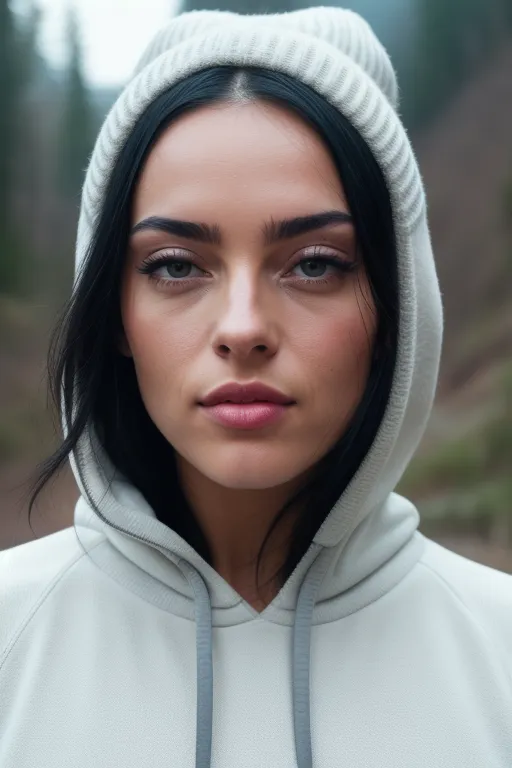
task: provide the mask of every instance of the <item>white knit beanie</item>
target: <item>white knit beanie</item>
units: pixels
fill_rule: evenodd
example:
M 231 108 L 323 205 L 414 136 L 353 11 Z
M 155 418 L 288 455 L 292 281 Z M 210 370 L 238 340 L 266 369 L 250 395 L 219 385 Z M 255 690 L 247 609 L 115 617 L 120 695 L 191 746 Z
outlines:
M 343 497 L 343 511 L 332 513 L 314 540 L 331 544 L 354 527 L 354 516 L 363 517 L 371 506 L 382 500 L 386 485 L 392 491 L 422 436 L 431 407 L 438 374 L 442 328 L 441 302 L 428 231 L 422 181 L 409 140 L 397 114 L 398 92 L 395 74 L 388 55 L 367 24 L 358 14 L 338 8 L 318 7 L 281 14 L 244 16 L 222 11 L 196 11 L 175 17 L 157 34 L 144 53 L 133 76 L 107 116 L 97 140 L 85 179 L 78 231 L 76 265 L 83 263 L 102 205 L 107 184 L 117 158 L 130 133 L 148 105 L 172 85 L 198 71 L 218 65 L 251 66 L 283 72 L 311 87 L 344 115 L 364 138 L 383 172 L 391 198 L 398 249 L 400 319 L 397 364 L 389 405 L 374 444 Z
M 142 112 L 161 93 L 190 74 L 209 67 L 227 65 L 262 67 L 285 73 L 307 84 L 343 113 L 366 140 L 388 181 L 397 217 L 396 224 L 411 229 L 424 209 L 423 189 L 413 154 L 402 125 L 397 116 L 398 92 L 395 74 L 388 55 L 366 22 L 354 12 L 337 8 L 319 7 L 279 14 L 243 16 L 234 13 L 217 11 L 196 11 L 177 16 L 158 32 L 145 51 L 130 82 L 112 108 L 98 137 L 84 186 L 79 229 L 77 260 L 81 260 L 91 233 L 91 226 L 101 208 L 106 183 L 119 152 Z

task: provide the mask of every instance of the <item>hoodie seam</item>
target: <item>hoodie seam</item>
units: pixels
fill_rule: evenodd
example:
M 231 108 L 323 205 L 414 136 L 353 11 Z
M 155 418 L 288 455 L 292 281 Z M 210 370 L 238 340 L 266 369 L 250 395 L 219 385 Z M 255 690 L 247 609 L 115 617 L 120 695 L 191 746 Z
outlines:
M 91 557 L 90 561 L 97 571 L 102 577 L 115 584 L 121 590 L 128 593 L 133 598 L 139 600 L 146 605 L 151 607 L 175 618 L 181 620 L 195 623 L 195 616 L 189 617 L 178 614 L 160 605 L 136 591 L 120 577 L 116 576 L 113 572 L 104 568 Z M 147 571 L 138 564 L 117 550 L 120 556 L 125 560 L 140 573 L 145 575 L 154 581 L 154 583 L 179 595 L 170 585 L 160 580 L 155 576 Z M 112 544 L 106 536 L 94 546 L 112 546 Z M 243 601 L 242 599 L 227 609 L 237 608 Z M 255 617 L 250 616 L 246 621 L 239 623 L 248 623 L 260 617 Z
M 2 651 L 0 658 L 0 671 L 1 673 L 11 653 L 19 640 L 31 621 L 50 595 L 57 587 L 72 568 L 78 564 L 87 553 L 81 552 L 74 560 L 64 567 L 62 571 L 58 573 L 46 588 L 21 622 L 20 626 L 15 630 Z M 100 541 L 90 547 L 88 551 L 90 551 L 98 546 L 102 542 Z
M 169 615 L 169 614 L 177 618 L 182 618 L 186 621 L 195 621 L 194 616 L 190 619 L 175 614 L 135 591 L 120 577 L 118 577 L 112 572 L 104 568 L 91 558 L 91 562 L 97 571 L 102 577 L 115 584 L 121 590 L 128 593 L 131 597 L 141 601 L 146 605 L 148 605 Z M 137 572 L 141 573 L 154 580 L 157 584 L 172 591 L 172 587 L 162 582 L 135 562 L 126 557 L 123 553 L 119 553 L 120 556 L 128 561 L 131 567 L 135 568 Z M 106 536 L 99 544 L 108 547 L 113 545 Z
M 512 691 L 512 671 L 509 667 L 508 661 L 499 645 L 489 634 L 485 627 L 475 615 L 472 609 L 466 603 L 462 597 L 454 587 L 437 571 L 429 564 L 423 561 L 418 563 L 428 570 L 433 574 L 447 587 L 450 592 L 461 604 L 470 616 L 475 625 L 479 627 L 490 644 L 495 650 L 502 662 L 503 667 Z

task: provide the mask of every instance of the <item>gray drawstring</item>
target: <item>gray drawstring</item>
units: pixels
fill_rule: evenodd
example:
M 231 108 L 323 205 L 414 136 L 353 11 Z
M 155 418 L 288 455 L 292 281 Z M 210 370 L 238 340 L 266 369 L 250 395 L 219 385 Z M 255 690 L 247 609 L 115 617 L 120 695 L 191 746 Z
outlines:
M 300 587 L 296 606 L 293 637 L 293 699 L 294 733 L 297 762 L 298 768 L 312 768 L 312 756 L 310 714 L 310 649 L 312 618 L 317 596 L 325 571 L 325 566 L 321 558 L 317 557 L 308 571 Z
M 312 768 L 312 758 L 310 716 L 310 647 L 312 618 L 318 590 L 325 572 L 325 567 L 317 557 L 305 576 L 298 595 L 293 633 L 293 708 L 295 744 L 298 768 Z M 195 768 L 211 768 L 213 696 L 212 621 L 211 603 L 207 587 L 202 577 L 190 564 L 180 559 L 177 564 L 193 590 L 195 601 L 197 669 L 197 700 L 196 751 Z
M 213 679 L 211 602 L 205 582 L 199 573 L 187 561 L 179 560 L 178 566 L 191 586 L 194 593 L 195 601 L 197 670 L 196 746 L 195 768 L 211 768 L 212 727 L 213 707 Z

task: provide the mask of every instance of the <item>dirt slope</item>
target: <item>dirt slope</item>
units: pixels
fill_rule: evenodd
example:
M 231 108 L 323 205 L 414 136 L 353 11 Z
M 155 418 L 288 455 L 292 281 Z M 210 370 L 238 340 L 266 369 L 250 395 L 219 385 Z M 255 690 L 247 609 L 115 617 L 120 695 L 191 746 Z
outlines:
M 498 359 L 512 356 L 512 234 L 505 224 L 504 207 L 505 187 L 512 179 L 512 40 L 482 72 L 463 89 L 445 112 L 414 142 L 427 190 L 430 226 L 445 309 L 445 337 L 440 396 L 462 386 L 475 374 L 486 369 Z

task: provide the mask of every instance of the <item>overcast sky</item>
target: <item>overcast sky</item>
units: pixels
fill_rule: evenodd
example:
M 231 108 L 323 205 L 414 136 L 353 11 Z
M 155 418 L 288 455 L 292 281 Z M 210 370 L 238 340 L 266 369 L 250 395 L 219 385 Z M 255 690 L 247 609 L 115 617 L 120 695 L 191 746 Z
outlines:
M 40 45 L 45 55 L 51 63 L 59 66 L 65 61 L 64 26 L 65 10 L 70 2 L 76 8 L 82 35 L 85 74 L 91 84 L 106 85 L 123 84 L 131 72 L 144 48 L 157 30 L 172 17 L 173 9 L 178 7 L 178 0 L 36 0 L 44 14 L 41 30 Z

